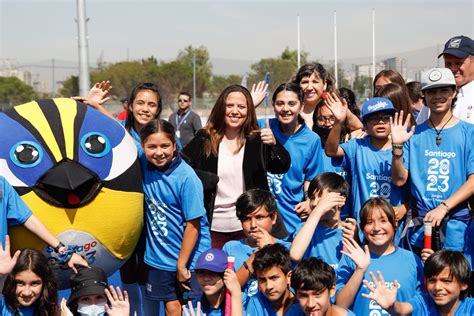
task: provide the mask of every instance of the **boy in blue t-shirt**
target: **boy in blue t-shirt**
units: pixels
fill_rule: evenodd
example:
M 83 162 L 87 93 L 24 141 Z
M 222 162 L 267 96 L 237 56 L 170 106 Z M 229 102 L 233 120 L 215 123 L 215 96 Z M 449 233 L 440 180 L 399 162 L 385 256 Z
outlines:
M 441 228 L 442 247 L 459 251 L 463 250 L 465 233 L 470 219 L 467 201 L 474 190 L 474 149 L 473 145 L 474 131 L 474 125 L 462 121 L 453 115 L 452 110 L 455 103 L 456 93 L 456 83 L 452 72 L 446 68 L 434 68 L 422 73 L 421 83 L 426 105 L 430 108 L 430 115 L 428 120 L 414 129 L 409 129 L 409 116 L 404 123 L 401 115 L 396 115 L 392 127 L 391 137 L 393 145 L 392 172 L 392 178 L 394 183 L 399 186 L 404 185 L 410 177 L 410 188 L 412 199 L 411 208 L 413 224 L 407 235 L 408 242 L 419 249 L 423 244 L 423 221 L 431 221 L 433 226 Z
M 247 191 L 240 195 L 236 202 L 236 214 L 241 222 L 243 231 L 247 238 L 240 240 L 232 240 L 223 245 L 223 249 L 228 255 L 235 257 L 235 262 L 234 266 L 242 288 L 244 301 L 249 297 L 257 294 L 257 281 L 251 268 L 255 251 L 262 248 L 266 245 L 277 242 L 282 243 L 289 249 L 291 245 L 287 242 L 281 241 L 277 239 L 270 234 L 273 225 L 275 224 L 277 216 L 277 209 L 274 196 L 268 191 L 257 189 L 253 189 Z
M 256 252 L 253 262 L 253 268 L 257 277 L 259 292 L 250 298 L 247 304 L 245 315 L 260 316 L 268 316 L 285 315 L 287 311 L 293 303 L 294 299 L 294 294 L 289 290 L 291 263 L 288 251 L 283 245 L 278 244 L 267 245 Z
M 195 265 L 195 269 L 198 282 L 203 294 L 189 302 L 188 306 L 183 306 L 183 315 L 195 315 L 220 316 L 224 315 L 226 302 L 225 301 L 227 289 L 231 294 L 231 305 L 232 315 L 242 316 L 242 298 L 240 285 L 234 271 L 227 268 L 227 255 L 222 249 L 211 248 L 200 254 Z
M 345 203 L 349 193 L 349 187 L 347 182 L 338 174 L 331 172 L 327 172 L 319 175 L 311 181 L 308 191 L 312 211 L 306 222 L 300 225 L 292 241 L 290 256 L 292 260 L 297 261 L 310 257 L 319 257 L 335 269 L 337 269 L 341 256 L 343 233 L 349 238 L 356 238 L 356 223 L 355 219 L 349 218 L 343 223 L 340 218 L 340 212 Z
M 410 314 L 416 316 L 449 315 L 457 316 L 474 314 L 474 298 L 466 298 L 470 280 L 470 267 L 465 257 L 459 252 L 446 249 L 437 252 L 430 256 L 425 263 L 424 270 L 426 281 L 427 294 L 423 293 L 417 294 L 411 299 L 406 302 L 400 302 L 396 300 L 398 286 L 394 286 L 389 289 L 386 285 L 382 273 L 378 272 L 378 280 L 371 272 L 372 282 L 364 281 L 364 285 L 370 290 L 370 294 L 363 294 L 364 297 L 375 301 L 383 308 L 393 315 L 405 315 Z
M 334 269 L 321 259 L 311 257 L 300 262 L 292 272 L 291 277 L 291 288 L 295 291 L 297 302 L 294 303 L 285 315 L 286 316 L 320 315 L 329 316 L 351 316 L 356 315 L 351 311 L 331 303 L 331 297 L 334 296 L 336 289 L 336 278 Z
M 347 110 L 337 98 L 329 97 L 326 101 L 336 120 L 334 126 L 331 130 L 326 143 L 325 151 L 328 156 L 335 157 L 344 157 L 344 167 L 348 172 L 352 185 L 352 212 L 351 216 L 359 221 L 359 211 L 364 203 L 372 197 L 380 196 L 388 200 L 395 210 L 399 224 L 408 209 L 404 206 L 405 194 L 403 190 L 392 183 L 391 166 L 391 151 L 392 147 L 390 139 L 390 120 L 397 111 L 389 99 L 376 97 L 364 102 L 362 106 L 362 121 L 368 137 L 352 139 L 345 143 L 339 144 L 340 136 L 346 116 Z

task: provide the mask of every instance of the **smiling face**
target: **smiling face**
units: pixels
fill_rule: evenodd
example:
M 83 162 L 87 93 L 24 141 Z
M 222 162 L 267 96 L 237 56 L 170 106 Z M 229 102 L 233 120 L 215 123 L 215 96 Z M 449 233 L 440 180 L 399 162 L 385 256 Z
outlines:
M 234 129 L 238 130 L 242 127 L 246 120 L 248 111 L 247 100 L 244 94 L 240 92 L 231 92 L 227 97 L 225 101 L 225 105 L 226 109 L 224 121 L 226 129 Z
M 460 58 L 449 54 L 444 54 L 443 56 L 446 68 L 448 68 L 452 71 L 455 78 L 457 87 L 461 87 L 474 79 L 474 56 L 471 55 L 464 58 Z
M 15 293 L 19 303 L 21 306 L 28 307 L 34 304 L 41 295 L 43 288 L 43 282 L 41 278 L 31 270 L 26 270 L 16 274 L 15 277 L 16 290 Z
M 271 231 L 273 225 L 276 221 L 276 212 L 272 214 L 269 214 L 265 207 L 259 207 L 253 212 L 249 214 L 241 220 L 243 231 L 246 236 L 252 240 L 254 240 L 255 234 L 259 232 L 259 229 L 269 232 Z
M 265 296 L 271 302 L 275 302 L 283 298 L 287 292 L 289 288 L 289 276 L 283 272 L 281 268 L 277 266 L 273 266 L 269 268 L 262 271 L 257 270 L 256 273 L 258 281 L 258 285 L 259 289 Z
M 325 105 L 322 106 L 318 108 L 317 119 L 317 125 L 322 128 L 325 128 L 330 129 L 334 126 L 335 122 L 335 117 L 329 108 Z
M 318 292 L 313 290 L 296 290 L 296 297 L 298 300 L 301 308 L 304 312 L 306 316 L 325 316 L 330 308 L 331 304 L 330 298 L 335 294 L 335 286 L 330 289 L 324 289 Z
M 314 73 L 309 76 L 306 76 L 301 79 L 300 84 L 305 96 L 305 102 L 315 104 L 319 102 L 322 94 L 326 87 L 326 83 L 320 78 L 318 74 Z
M 171 141 L 170 137 L 166 133 L 162 132 L 157 132 L 149 135 L 142 144 L 143 149 L 146 159 L 155 166 L 159 168 L 162 168 L 168 165 L 174 159 L 176 150 L 176 144 Z
M 302 105 L 298 98 L 298 96 L 295 92 L 291 91 L 284 90 L 279 92 L 277 96 L 273 105 L 276 118 L 278 119 L 281 125 L 285 126 L 289 126 L 296 127 L 298 120 L 298 115 L 301 109 Z
M 158 112 L 158 95 L 154 92 L 150 90 L 140 90 L 137 94 L 131 105 L 129 105 L 133 116 L 135 120 L 133 128 L 138 132 L 145 125 L 156 117 Z
M 459 298 L 461 291 L 467 290 L 467 284 L 460 284 L 458 280 L 450 273 L 449 267 L 445 267 L 439 274 L 431 277 L 427 279 L 426 284 L 427 290 L 429 294 L 437 306 L 441 307 L 441 309 L 448 308 L 448 309 L 456 304 Z
M 368 212 L 365 226 L 363 228 L 363 233 L 368 242 L 370 250 L 374 252 L 380 253 L 381 252 L 376 250 L 380 250 L 385 251 L 394 246 L 393 245 L 393 241 L 395 230 L 384 211 L 379 207 L 375 206 L 372 210 Z
M 200 270 L 196 270 L 196 274 L 197 280 L 203 292 L 206 296 L 210 296 L 215 295 L 221 292 L 225 285 L 224 285 L 222 273 L 221 274 L 211 271 L 203 269 L 198 269 Z
M 453 85 L 453 87 L 446 86 L 448 87 L 442 87 L 425 90 L 424 93 L 426 103 L 432 113 L 441 114 L 448 112 L 451 109 L 453 101 L 456 95 L 456 92 Z

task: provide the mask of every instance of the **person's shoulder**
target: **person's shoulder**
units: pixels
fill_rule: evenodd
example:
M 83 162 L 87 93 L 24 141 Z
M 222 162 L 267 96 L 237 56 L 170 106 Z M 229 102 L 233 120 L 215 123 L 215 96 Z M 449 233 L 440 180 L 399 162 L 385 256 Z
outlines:
M 332 311 L 331 316 L 355 316 L 356 314 L 350 310 L 346 308 L 336 305 L 332 305 Z
M 298 301 L 297 302 L 296 298 L 292 306 L 286 311 L 285 316 L 304 316 L 305 314 L 303 310 L 301 308 Z
M 474 298 L 467 297 L 469 298 L 464 298 L 464 299 L 460 301 L 459 308 L 458 306 L 457 312 L 462 312 L 462 315 L 466 314 L 467 315 L 473 315 L 474 313 Z
M 243 240 L 230 240 L 224 244 L 222 249 L 228 254 L 234 250 L 244 248 L 246 245 Z

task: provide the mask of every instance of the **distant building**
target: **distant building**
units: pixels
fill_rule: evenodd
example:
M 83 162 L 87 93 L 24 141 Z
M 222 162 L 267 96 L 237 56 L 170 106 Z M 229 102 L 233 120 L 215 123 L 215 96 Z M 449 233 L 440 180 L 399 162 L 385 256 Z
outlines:
M 372 64 L 364 64 L 360 65 L 355 65 L 355 76 L 358 77 L 366 76 L 367 77 L 372 77 L 372 68 L 373 70 Z M 376 74 L 382 70 L 386 68 L 385 67 L 383 63 L 380 62 L 375 64 L 375 74 Z
M 382 61 L 384 65 L 386 70 L 394 70 L 401 74 L 401 75 L 405 80 L 407 77 L 407 64 L 405 59 L 397 57 L 391 57 L 393 58 L 389 58 Z
M 19 69 L 17 61 L 13 59 L 0 59 L 0 77 L 15 77 L 19 79 L 25 83 L 31 86 L 33 85 L 32 79 L 32 75 L 30 71 L 21 70 Z

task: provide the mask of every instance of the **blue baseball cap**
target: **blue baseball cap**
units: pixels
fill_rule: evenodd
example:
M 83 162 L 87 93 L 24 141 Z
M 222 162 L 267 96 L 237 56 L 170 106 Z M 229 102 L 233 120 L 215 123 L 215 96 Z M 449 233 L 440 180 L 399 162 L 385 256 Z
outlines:
M 195 266 L 195 270 L 207 270 L 215 272 L 220 273 L 224 272 L 227 267 L 227 254 L 223 250 L 215 248 L 211 248 L 206 251 L 200 254 L 198 258 Z
M 368 116 L 378 112 L 384 111 L 393 113 L 397 112 L 392 103 L 390 99 L 378 97 L 375 97 L 368 100 L 362 104 L 362 121 L 364 122 Z
M 461 36 L 456 36 L 448 40 L 445 44 L 444 50 L 438 57 L 438 58 L 445 54 L 453 55 L 459 58 L 465 58 L 470 55 L 474 55 L 474 43 L 472 39 L 463 35 L 459 35 Z

